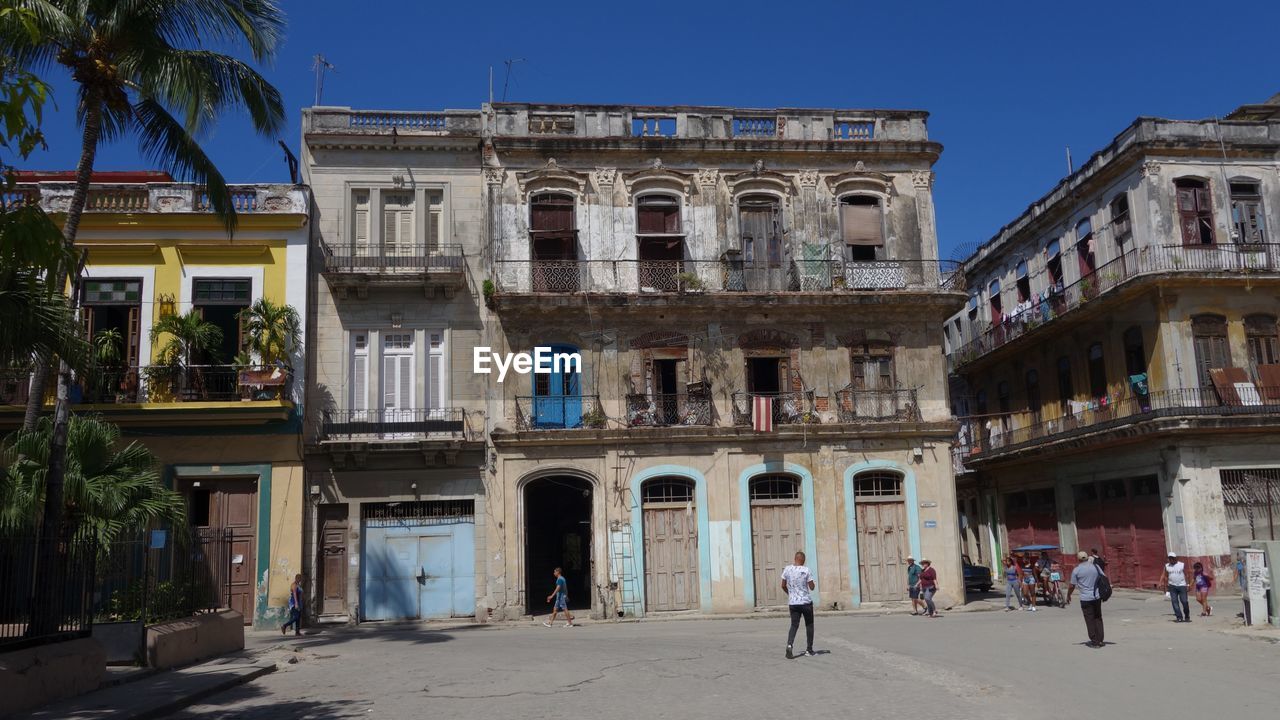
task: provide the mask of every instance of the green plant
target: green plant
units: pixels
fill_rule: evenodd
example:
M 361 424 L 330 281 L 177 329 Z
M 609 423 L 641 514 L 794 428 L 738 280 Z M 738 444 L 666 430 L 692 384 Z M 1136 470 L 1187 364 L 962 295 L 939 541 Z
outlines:
M 604 428 L 607 419 L 603 411 L 596 407 L 582 415 L 582 423 L 583 427 L 594 428 Z
M 96 363 L 99 368 L 113 368 L 119 365 L 122 359 L 123 336 L 118 328 L 110 328 L 97 331 L 93 338 L 94 355 Z
M 694 273 L 686 272 L 676 273 L 675 279 L 682 291 L 699 291 L 703 290 L 705 286 L 701 278 Z
M 244 330 L 247 350 L 258 358 L 262 364 L 291 366 L 290 359 L 301 346 L 301 322 L 297 310 L 288 304 L 277 304 L 265 298 L 260 298 L 239 314 Z
M 184 314 L 163 316 L 157 321 L 151 330 L 151 340 L 154 345 L 163 339 L 159 347 L 160 364 L 178 368 L 190 367 L 194 355 L 216 352 L 222 341 L 223 337 L 221 329 L 215 324 L 205 321 L 197 309 L 193 309 Z

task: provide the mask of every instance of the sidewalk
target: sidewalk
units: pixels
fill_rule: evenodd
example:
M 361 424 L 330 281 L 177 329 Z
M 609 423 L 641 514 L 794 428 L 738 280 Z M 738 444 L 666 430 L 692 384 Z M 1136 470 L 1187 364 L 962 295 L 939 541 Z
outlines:
M 253 680 L 276 670 L 276 661 L 242 653 L 179 669 L 155 673 L 144 673 L 87 694 L 50 704 L 34 712 L 16 717 L 26 720 L 98 720 L 109 718 L 116 720 L 140 720 L 163 717 L 212 695 Z

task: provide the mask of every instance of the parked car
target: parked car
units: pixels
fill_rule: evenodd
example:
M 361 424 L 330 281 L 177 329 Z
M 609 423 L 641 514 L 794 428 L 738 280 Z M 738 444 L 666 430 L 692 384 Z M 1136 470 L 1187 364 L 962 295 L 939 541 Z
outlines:
M 978 589 L 982 592 L 990 592 L 993 586 L 991 570 L 987 567 L 973 564 L 968 555 L 962 555 L 964 581 L 966 591 Z

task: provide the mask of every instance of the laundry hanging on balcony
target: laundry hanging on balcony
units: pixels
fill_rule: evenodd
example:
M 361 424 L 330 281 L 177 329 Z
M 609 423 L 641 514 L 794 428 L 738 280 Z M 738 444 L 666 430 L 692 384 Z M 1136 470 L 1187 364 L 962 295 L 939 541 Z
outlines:
M 774 402 L 774 398 L 766 396 L 761 396 L 757 395 L 752 398 L 752 422 L 753 430 L 759 432 L 772 432 L 774 428 L 773 408 Z

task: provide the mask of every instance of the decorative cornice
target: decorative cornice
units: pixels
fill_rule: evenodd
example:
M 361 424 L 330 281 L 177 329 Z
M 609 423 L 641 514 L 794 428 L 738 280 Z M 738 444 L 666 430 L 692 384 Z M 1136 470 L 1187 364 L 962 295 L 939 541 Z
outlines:
M 1143 163 L 1141 167 L 1140 173 L 1143 178 L 1160 174 L 1161 167 L 1159 162 L 1152 160 L 1148 160 Z
M 485 183 L 489 185 L 502 185 L 504 181 L 506 173 L 505 169 L 501 167 L 484 167 L 483 174 Z
M 592 171 L 592 179 L 594 184 L 598 187 L 609 186 L 614 186 L 618 172 L 616 168 L 606 167 L 602 167 Z
M 554 158 L 550 158 L 542 168 L 518 173 L 516 175 L 522 199 L 526 199 L 531 189 L 558 189 L 575 191 L 579 194 L 585 193 L 589 176 L 585 173 L 567 169 L 560 167 Z
M 708 187 L 713 187 L 719 184 L 720 174 L 719 169 L 711 168 L 700 168 L 695 173 L 696 182 L 699 186 Z
M 800 170 L 797 175 L 797 183 L 802 188 L 814 188 L 818 185 L 819 175 L 818 170 L 814 169 Z
M 931 188 L 934 180 L 934 173 L 930 170 L 913 170 L 911 174 L 911 179 L 914 188 L 919 189 L 926 190 Z
M 634 188 L 645 185 L 657 185 L 679 190 L 687 194 L 692 192 L 695 174 L 685 171 L 674 170 L 665 166 L 660 158 L 655 158 L 650 167 L 635 171 L 622 173 L 624 187 L 628 194 L 632 193 Z

